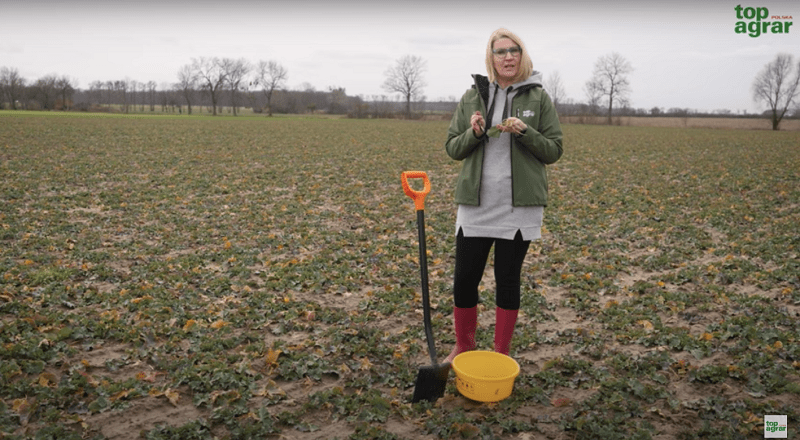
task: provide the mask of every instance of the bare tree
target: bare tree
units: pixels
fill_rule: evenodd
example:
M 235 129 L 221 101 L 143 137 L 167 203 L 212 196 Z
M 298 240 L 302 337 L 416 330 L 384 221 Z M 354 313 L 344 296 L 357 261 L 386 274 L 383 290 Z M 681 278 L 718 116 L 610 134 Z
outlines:
M 410 118 L 411 112 L 411 100 L 422 95 L 423 89 L 426 85 L 423 75 L 426 69 L 426 63 L 421 57 L 409 55 L 406 55 L 397 60 L 395 66 L 388 69 L 385 73 L 386 79 L 383 85 L 383 89 L 390 93 L 394 92 L 399 93 L 405 98 L 406 104 L 406 116 Z
M 328 104 L 329 112 L 333 114 L 339 114 L 345 112 L 345 107 L 346 93 L 345 88 L 342 87 L 330 86 L 328 90 L 329 90 Z
M 54 75 L 46 75 L 36 81 L 33 85 L 33 95 L 35 100 L 38 101 L 42 109 L 51 110 L 55 109 L 55 102 L 57 95 L 57 87 L 56 89 L 57 77 Z
M 238 108 L 237 96 L 242 82 L 251 70 L 251 65 L 246 59 L 241 58 L 237 60 L 229 59 L 224 60 L 223 64 L 226 68 L 226 80 L 231 92 L 231 104 L 234 116 L 237 116 L 237 106 Z
M 110 109 L 113 96 L 113 92 L 116 90 L 115 86 L 115 82 L 109 80 L 104 83 L 106 92 L 105 101 L 105 102 L 107 109 Z
M 0 70 L 0 110 L 5 109 L 4 103 L 7 98 L 6 87 L 7 89 L 6 82 L 6 72 L 7 68 L 3 66 Z
M 156 92 L 156 86 L 157 88 L 156 82 L 151 80 L 147 83 L 148 97 L 149 107 L 151 112 L 155 112 Z
M 122 99 L 122 110 L 124 113 L 128 113 L 129 109 L 128 99 L 128 95 L 129 85 L 127 80 L 118 80 L 113 82 L 114 89 L 118 92 Z
M 211 99 L 213 116 L 217 115 L 217 108 L 218 94 L 226 82 L 228 69 L 226 63 L 226 59 L 221 60 L 217 58 L 209 58 L 201 57 L 198 59 L 192 59 L 192 69 L 197 75 L 198 81 L 201 85 L 209 94 Z
M 73 82 L 73 80 L 66 76 L 62 76 L 56 80 L 55 86 L 58 93 L 60 97 L 61 108 L 64 110 L 69 110 L 71 107 L 73 97 L 77 86 L 77 82 Z
M 0 71 L 0 100 L 1 105 L 4 98 L 7 99 L 10 104 L 12 109 L 17 110 L 19 107 L 19 102 L 22 98 L 24 92 L 26 80 L 20 76 L 18 69 L 3 67 Z
M 590 114 L 594 116 L 599 114 L 599 104 L 602 96 L 597 88 L 592 85 L 591 81 L 586 83 L 584 87 L 584 91 L 586 95 L 588 108 Z
M 254 81 L 245 80 L 241 84 L 241 90 L 247 102 L 248 103 L 244 105 L 249 105 L 250 109 L 251 107 L 255 113 L 260 113 L 259 109 L 257 109 L 257 94 L 253 87 L 255 86 Z
M 102 101 L 102 93 L 106 84 L 101 81 L 93 81 L 89 86 L 89 107 L 91 107 L 95 104 L 99 106 Z
M 192 103 L 194 98 L 195 90 L 197 83 L 197 75 L 192 65 L 183 65 L 178 72 L 178 81 L 175 85 L 175 89 L 180 92 L 185 101 L 186 101 L 188 114 L 192 115 Z
M 256 74 L 254 81 L 254 85 L 260 85 L 267 101 L 268 116 L 272 116 L 272 98 L 275 91 L 283 88 L 288 75 L 286 69 L 275 61 L 272 60 L 268 61 L 260 61 L 257 67 Z
M 135 110 L 135 106 L 138 102 L 140 112 L 144 112 L 144 109 L 146 97 L 146 83 L 142 82 L 136 81 L 136 85 L 138 88 L 134 100 L 134 112 Z
M 162 91 L 159 95 L 159 99 L 158 100 L 161 107 L 161 111 L 165 113 L 170 110 L 169 105 L 169 101 L 173 100 L 177 103 L 181 95 L 181 91 L 178 87 L 178 83 L 172 84 L 162 82 L 160 85 Z M 170 109 L 174 112 L 174 108 Z
M 137 89 L 139 86 L 139 82 L 135 80 L 128 80 L 128 86 L 130 91 L 130 95 L 132 103 L 132 106 L 133 112 L 136 112 L 137 98 Z
M 608 123 L 611 124 L 612 113 L 614 104 L 624 106 L 628 104 L 628 98 L 627 96 L 630 92 L 630 84 L 628 80 L 627 75 L 633 71 L 631 64 L 622 56 L 618 53 L 615 52 L 599 58 L 596 62 L 594 67 L 593 76 L 586 84 L 587 95 L 600 98 L 606 98 L 608 106 Z
M 800 80 L 800 61 L 795 68 L 793 64 L 793 55 L 781 53 L 771 62 L 767 64 L 757 76 L 753 84 L 753 97 L 756 102 L 762 102 L 766 104 L 771 112 L 772 128 L 777 131 L 782 119 L 800 91 L 798 87 Z M 796 70 L 794 75 L 792 78 L 792 70 Z
M 566 93 L 563 85 L 561 79 L 560 75 L 558 71 L 554 71 L 545 82 L 544 86 L 550 96 L 553 103 L 558 112 L 559 106 L 566 98 Z

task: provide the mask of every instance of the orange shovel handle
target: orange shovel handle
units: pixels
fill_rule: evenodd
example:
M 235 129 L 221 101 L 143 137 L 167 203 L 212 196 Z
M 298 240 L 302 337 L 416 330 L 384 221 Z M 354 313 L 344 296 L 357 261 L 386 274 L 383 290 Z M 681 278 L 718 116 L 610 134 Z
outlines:
M 401 178 L 402 184 L 405 194 L 414 200 L 416 210 L 420 211 L 424 210 L 424 199 L 431 189 L 431 185 L 426 173 L 422 171 L 406 171 L 401 174 Z M 416 191 L 408 184 L 408 179 L 416 179 L 418 178 L 423 179 L 424 187 L 423 191 Z

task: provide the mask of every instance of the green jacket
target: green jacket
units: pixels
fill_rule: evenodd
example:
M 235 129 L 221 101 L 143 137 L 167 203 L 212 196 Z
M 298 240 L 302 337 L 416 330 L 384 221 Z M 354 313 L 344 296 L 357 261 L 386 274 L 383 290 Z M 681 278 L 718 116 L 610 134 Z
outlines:
M 546 165 L 554 163 L 562 156 L 562 133 L 557 113 L 549 95 L 542 89 L 541 84 L 522 85 L 513 99 L 510 111 L 511 115 L 519 118 L 529 126 L 523 135 L 511 135 L 512 197 L 514 206 L 546 206 L 548 193 Z M 480 75 L 473 75 L 476 84 L 463 95 L 450 123 L 446 145 L 446 151 L 452 159 L 463 161 L 455 192 L 455 203 L 469 205 L 480 205 L 480 190 L 484 150 L 488 137 L 477 138 L 471 129 L 470 118 L 477 110 L 489 121 L 486 104 L 488 100 L 490 84 L 487 77 Z

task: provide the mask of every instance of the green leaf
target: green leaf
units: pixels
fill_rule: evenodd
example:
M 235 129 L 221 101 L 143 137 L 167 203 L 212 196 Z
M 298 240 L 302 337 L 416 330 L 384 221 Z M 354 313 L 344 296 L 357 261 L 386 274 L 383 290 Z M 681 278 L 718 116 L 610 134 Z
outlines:
M 496 127 L 490 127 L 486 132 L 486 134 L 487 136 L 496 138 L 500 136 L 502 132 Z
M 102 412 L 108 408 L 110 404 L 108 400 L 105 397 L 101 396 L 95 400 L 88 405 L 88 409 L 93 413 L 97 413 Z

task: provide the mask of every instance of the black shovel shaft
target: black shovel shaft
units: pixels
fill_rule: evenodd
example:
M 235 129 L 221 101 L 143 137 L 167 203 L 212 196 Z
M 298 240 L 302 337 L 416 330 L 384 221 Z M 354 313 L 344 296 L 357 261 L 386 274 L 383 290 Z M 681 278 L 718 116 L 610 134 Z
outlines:
M 427 342 L 432 365 L 438 365 L 435 346 L 432 331 L 430 304 L 428 281 L 427 256 L 426 245 L 425 229 L 424 210 L 417 210 L 417 219 L 419 235 L 419 254 L 422 294 L 424 325 Z

